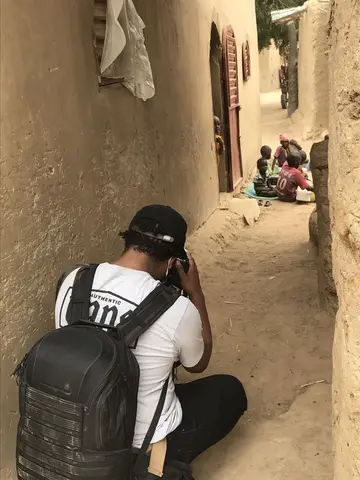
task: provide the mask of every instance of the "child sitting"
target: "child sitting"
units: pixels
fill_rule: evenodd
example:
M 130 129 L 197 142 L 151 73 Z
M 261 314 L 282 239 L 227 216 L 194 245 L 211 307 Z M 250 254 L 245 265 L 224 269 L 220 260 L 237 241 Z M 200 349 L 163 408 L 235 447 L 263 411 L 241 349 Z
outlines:
M 215 116 L 213 117 L 214 123 L 215 145 L 216 149 L 217 164 L 219 167 L 220 161 L 220 156 L 224 153 L 225 149 L 225 144 L 223 139 L 221 135 L 221 125 L 220 120 L 218 117 Z
M 277 177 L 270 175 L 269 171 L 268 160 L 271 159 L 271 155 L 272 151 L 270 147 L 265 145 L 261 148 L 260 152 L 262 156 L 257 162 L 257 166 L 258 172 L 256 176 L 253 181 L 255 191 L 257 196 L 264 197 L 276 197 L 275 184 L 276 186 Z
M 299 187 L 306 190 L 313 191 L 313 187 L 308 183 L 302 174 L 299 170 L 299 168 L 301 161 L 301 157 L 299 153 L 290 153 L 287 158 L 287 164 L 284 165 L 279 175 L 276 187 L 276 192 L 279 200 L 286 202 L 295 202 L 297 189 Z

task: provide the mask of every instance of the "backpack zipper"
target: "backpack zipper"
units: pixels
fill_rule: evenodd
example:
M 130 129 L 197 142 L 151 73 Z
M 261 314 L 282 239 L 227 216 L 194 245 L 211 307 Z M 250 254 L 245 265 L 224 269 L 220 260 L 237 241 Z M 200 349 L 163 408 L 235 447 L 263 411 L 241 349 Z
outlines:
M 108 395 L 108 394 L 117 383 L 122 381 L 127 383 L 127 379 L 125 375 L 121 373 L 115 380 L 110 383 L 104 391 L 100 394 L 96 407 L 96 440 L 97 448 L 101 449 L 103 441 L 102 432 L 100 427 L 101 423 L 101 411 L 100 409 L 102 405 L 102 399 Z M 123 394 L 123 388 L 121 388 L 122 392 Z
M 97 387 L 91 394 L 87 402 L 87 405 L 89 409 L 90 410 L 93 399 L 99 390 L 101 391 L 101 390 L 107 379 L 108 375 L 111 371 L 113 369 L 114 365 L 116 362 L 117 355 L 115 354 L 111 363 L 105 373 L 100 383 Z M 112 343 L 113 348 L 113 352 L 117 353 L 114 343 Z M 109 338 L 111 338 L 110 335 Z
M 11 377 L 16 377 L 16 382 L 19 387 L 27 364 L 28 356 L 29 358 L 29 353 L 27 353 L 23 358 L 19 364 L 17 366 L 11 375 Z

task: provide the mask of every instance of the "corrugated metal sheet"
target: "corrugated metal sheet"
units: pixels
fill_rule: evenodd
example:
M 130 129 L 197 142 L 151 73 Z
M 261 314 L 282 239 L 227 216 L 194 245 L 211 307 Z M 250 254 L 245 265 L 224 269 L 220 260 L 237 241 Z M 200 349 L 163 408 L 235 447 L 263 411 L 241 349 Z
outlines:
M 307 9 L 307 2 L 302 6 L 296 7 L 279 10 L 276 10 L 271 12 L 271 16 L 272 22 L 277 24 L 286 23 L 290 22 L 297 19 L 301 17 L 301 16 Z

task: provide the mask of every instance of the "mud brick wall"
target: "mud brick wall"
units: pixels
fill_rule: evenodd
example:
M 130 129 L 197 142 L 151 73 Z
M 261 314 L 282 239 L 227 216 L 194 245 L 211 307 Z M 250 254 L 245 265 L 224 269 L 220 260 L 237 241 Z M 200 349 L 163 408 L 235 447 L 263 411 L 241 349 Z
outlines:
M 360 476 L 360 153 L 360 2 L 356 0 L 333 0 L 332 7 L 329 34 L 330 47 L 329 68 L 330 145 L 329 150 L 329 193 L 332 229 L 333 270 L 339 299 L 339 309 L 336 317 L 333 357 L 334 372 L 333 377 L 333 404 L 334 476 L 335 480 L 358 480 Z
M 316 197 L 316 208 L 318 239 L 318 280 L 320 300 L 322 307 L 331 313 L 335 313 L 338 306 L 337 294 L 332 272 L 332 247 L 331 249 L 332 240 L 329 209 L 328 186 L 328 140 L 313 144 L 310 154 L 311 166 Z

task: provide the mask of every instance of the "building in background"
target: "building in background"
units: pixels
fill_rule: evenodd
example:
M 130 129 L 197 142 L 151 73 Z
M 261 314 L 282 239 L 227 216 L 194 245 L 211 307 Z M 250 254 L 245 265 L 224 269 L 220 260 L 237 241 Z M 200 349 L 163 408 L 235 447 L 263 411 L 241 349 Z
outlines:
M 303 133 L 304 139 L 322 139 L 328 131 L 329 125 L 329 99 L 328 95 L 329 89 L 329 41 L 328 34 L 329 30 L 330 8 L 330 2 L 325 0 L 309 0 L 306 5 L 306 10 L 302 15 L 300 20 L 299 35 L 299 64 L 298 73 L 299 95 L 299 110 L 303 127 Z
M 273 41 L 269 48 L 267 48 L 262 50 L 259 54 L 260 83 L 260 93 L 266 93 L 270 92 L 280 89 L 279 80 L 279 72 L 282 62 L 280 54 Z
M 17 418 L 17 388 L 10 375 L 26 350 L 52 326 L 55 283 L 62 269 L 68 264 L 85 261 L 103 261 L 119 254 L 121 246 L 116 233 L 127 223 L 137 208 L 152 202 L 170 204 L 185 216 L 192 231 L 204 222 L 217 206 L 220 182 L 221 190 L 231 190 L 250 173 L 257 157 L 261 141 L 257 41 L 254 0 L 202 0 L 134 1 L 136 8 L 146 26 L 144 34 L 155 87 L 155 96 L 143 103 L 121 85 L 99 85 L 98 68 L 93 42 L 93 32 L 96 21 L 92 2 L 43 0 L 20 2 L 6 0 L 2 3 L 1 56 L 2 223 L 1 228 L 2 318 L 1 411 L 2 415 L 1 452 L 1 479 L 14 479 L 14 455 Z M 222 121 L 223 132 L 227 142 L 226 155 L 218 173 L 215 153 L 213 123 L 215 108 Z M 213 74 L 210 67 L 210 42 L 215 37 L 218 44 Z
M 329 40 L 328 36 L 331 5 L 329 0 L 308 0 L 302 5 L 272 12 L 272 19 L 275 24 L 285 24 L 293 36 L 293 49 L 290 44 L 288 63 L 289 79 L 289 115 L 294 114 L 296 109 L 296 119 L 301 121 L 303 129 L 303 136 L 305 140 L 311 139 L 318 140 L 322 139 L 329 129 L 329 100 L 328 96 L 329 84 L 329 66 L 328 62 L 329 46 Z M 290 99 L 293 95 L 293 105 L 290 109 Z M 296 32 L 296 20 L 300 26 Z M 291 83 L 293 88 L 291 93 Z

